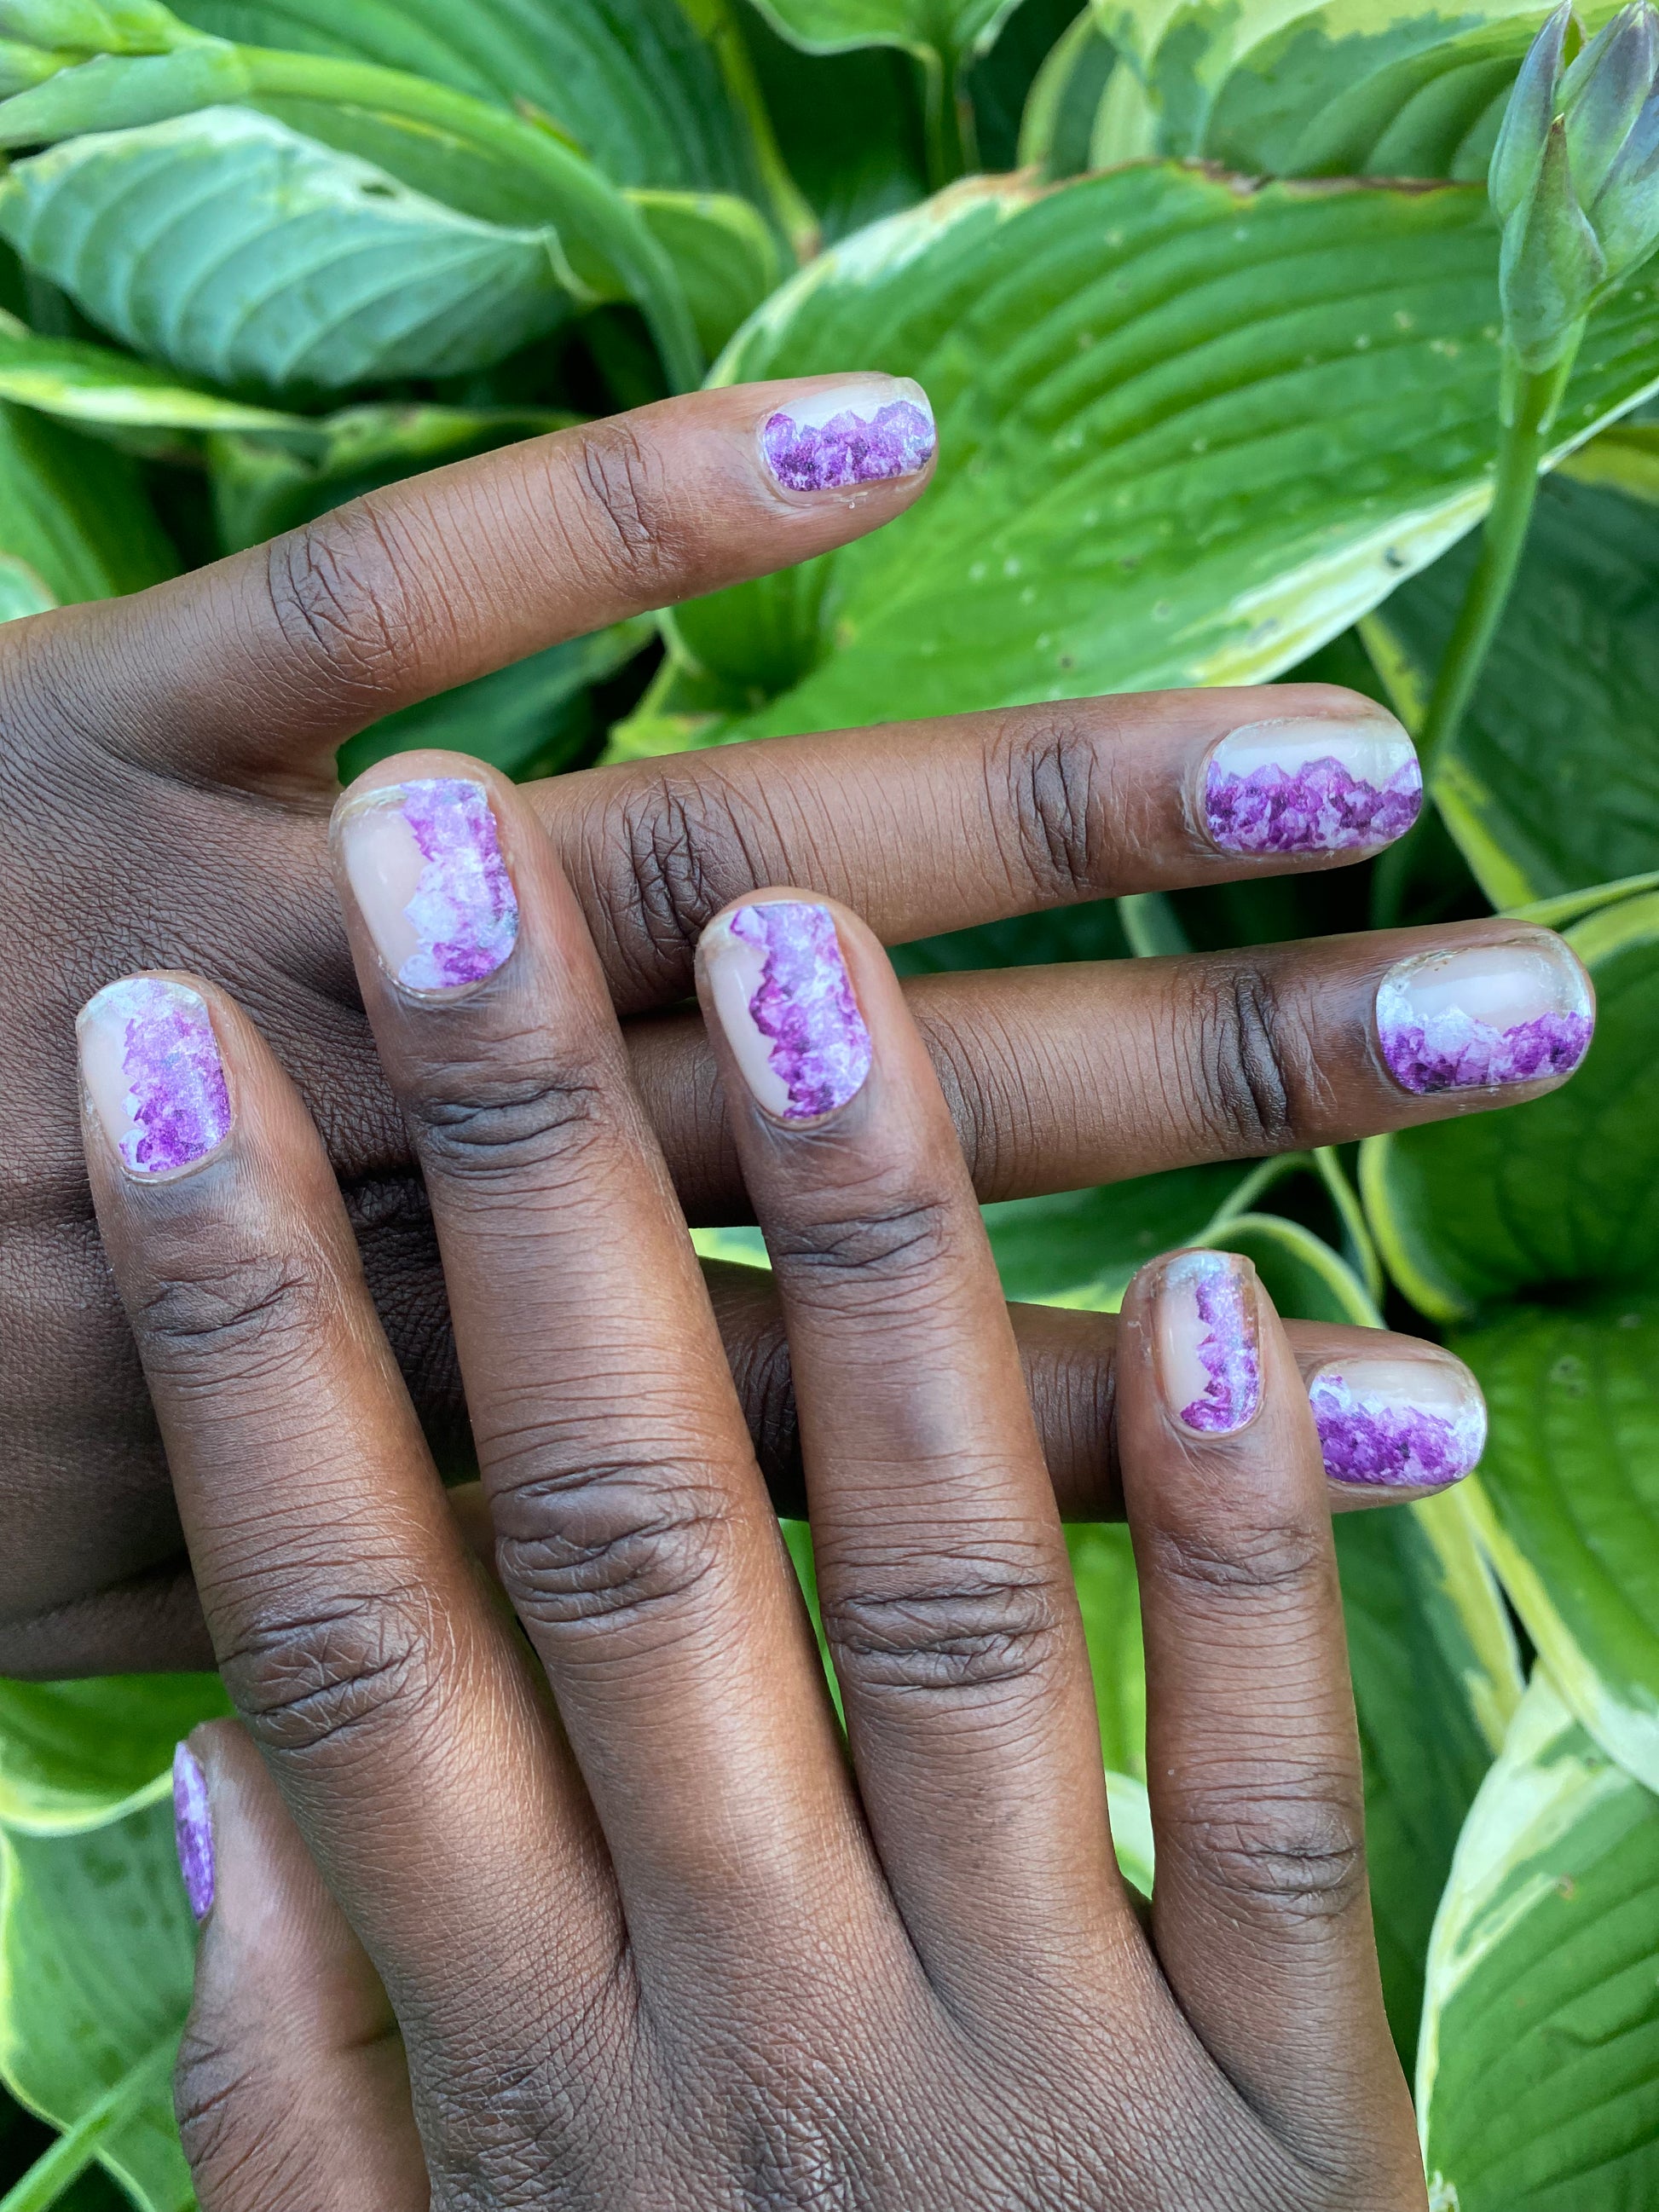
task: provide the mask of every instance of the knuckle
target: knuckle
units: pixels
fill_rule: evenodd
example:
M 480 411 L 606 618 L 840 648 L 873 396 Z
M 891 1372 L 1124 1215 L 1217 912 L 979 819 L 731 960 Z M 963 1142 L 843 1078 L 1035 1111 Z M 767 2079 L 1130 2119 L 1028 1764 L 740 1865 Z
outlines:
M 684 538 L 660 450 L 620 416 L 589 428 L 575 442 L 574 479 L 580 495 L 580 520 L 591 554 L 597 556 L 618 585 L 631 595 L 643 592 L 648 599 L 657 584 L 678 573 L 684 562 Z
M 134 1308 L 135 1329 L 150 1363 L 161 1364 L 174 1381 L 187 1381 L 192 1371 L 204 1371 L 222 1383 L 231 1369 L 247 1375 L 276 1365 L 324 1332 L 333 1300 L 332 1280 L 318 1261 L 298 1251 L 276 1251 L 208 1243 L 187 1267 L 183 1261 L 152 1279 Z
M 1363 1834 L 1357 1810 L 1334 1780 L 1315 1780 L 1301 1785 L 1281 1784 L 1274 1790 L 1227 1789 L 1205 1794 L 1176 1815 L 1189 1854 L 1235 1908 L 1259 1918 L 1293 1924 L 1322 1923 L 1337 1918 L 1363 1902 L 1367 1890 Z
M 1060 725 L 1020 723 L 993 747 L 993 816 L 1008 844 L 1010 872 L 1063 897 L 1098 894 L 1103 887 L 1105 864 L 1106 776 L 1098 744 L 1080 731 Z
M 412 1588 L 387 1591 L 331 1594 L 326 1601 L 307 1612 L 263 1609 L 246 1626 L 220 1665 L 228 1692 L 262 1749 L 291 1757 L 350 1744 L 366 1727 L 380 1727 L 428 1705 L 429 1688 L 447 1679 L 439 1644 L 444 1631 L 426 1593 Z
M 1206 975 L 1194 1009 L 1200 1043 L 1197 1066 L 1207 1121 L 1226 1146 L 1243 1155 L 1275 1152 L 1295 1146 L 1306 1116 L 1303 1108 L 1315 1081 L 1305 1036 L 1285 1020 L 1278 998 L 1261 969 L 1240 965 L 1224 976 Z
M 696 779 L 670 772 L 629 788 L 611 804 L 599 845 L 611 857 L 604 901 L 619 942 L 640 969 L 641 986 L 655 990 L 665 969 L 677 975 L 687 973 L 702 927 L 729 898 L 767 878 L 733 796 L 720 787 L 711 767 Z
M 730 1513 L 717 1480 L 691 1466 L 638 1459 L 585 1464 L 578 1472 L 527 1476 L 494 1495 L 497 1570 L 527 1628 L 552 1634 L 590 1633 L 678 1619 L 718 1565 L 726 1547 Z
M 1064 1619 L 1054 1585 L 1046 1577 L 967 1565 L 945 1579 L 911 1577 L 891 1589 L 855 1587 L 823 1596 L 823 1624 L 838 1673 L 848 1686 L 866 1692 L 971 1692 L 1005 1687 L 1046 1673 L 1060 1651 Z
M 585 1152 L 603 1137 L 614 1116 L 603 1070 L 593 1065 L 532 1067 L 495 1075 L 485 1067 L 451 1064 L 411 1091 L 405 1109 L 424 1168 L 474 1182 L 515 1179 L 561 1157 Z
M 1273 1599 L 1297 1603 L 1323 1591 L 1329 1572 L 1328 1534 L 1323 1528 L 1293 1522 L 1258 1525 L 1242 1520 L 1218 1528 L 1159 1528 L 1151 1534 L 1151 1561 L 1153 1575 L 1202 1601 L 1229 1602 L 1239 1598 L 1258 1604 Z
M 173 2103 L 182 2148 L 200 2200 L 210 2208 L 230 2182 L 251 2167 L 269 2179 L 273 2131 L 259 2092 L 260 2058 L 256 2051 L 242 2049 L 237 2039 L 217 2033 L 192 2013 L 181 2039 L 173 2076 Z
M 798 1292 L 815 1282 L 829 1295 L 837 1298 L 866 1288 L 878 1295 L 908 1291 L 921 1279 L 934 1276 L 948 1265 L 954 1253 L 956 1214 L 950 1203 L 924 1196 L 904 1194 L 888 1200 L 877 1197 L 855 1214 L 836 1212 L 769 1223 L 768 1234 L 775 1269 L 790 1279 L 792 1290 Z
M 325 679 L 330 688 L 359 695 L 370 710 L 397 691 L 398 669 L 410 631 L 410 611 L 397 561 L 380 529 L 372 501 L 363 501 L 272 540 L 267 552 L 267 588 L 278 635 L 301 672 Z

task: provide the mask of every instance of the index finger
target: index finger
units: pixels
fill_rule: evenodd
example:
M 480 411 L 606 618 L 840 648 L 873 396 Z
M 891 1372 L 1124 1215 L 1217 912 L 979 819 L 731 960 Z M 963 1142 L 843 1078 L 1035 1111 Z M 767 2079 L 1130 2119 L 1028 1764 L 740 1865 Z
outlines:
M 35 619 L 14 647 L 34 663 L 41 690 L 79 724 L 118 732 L 125 752 L 178 768 L 311 774 L 331 784 L 333 752 L 347 736 L 390 713 L 552 645 L 639 614 L 809 559 L 878 526 L 908 506 L 927 482 L 936 446 L 931 409 L 913 380 L 860 373 L 694 392 L 525 442 L 381 488 L 271 542 L 129 598 L 68 608 Z

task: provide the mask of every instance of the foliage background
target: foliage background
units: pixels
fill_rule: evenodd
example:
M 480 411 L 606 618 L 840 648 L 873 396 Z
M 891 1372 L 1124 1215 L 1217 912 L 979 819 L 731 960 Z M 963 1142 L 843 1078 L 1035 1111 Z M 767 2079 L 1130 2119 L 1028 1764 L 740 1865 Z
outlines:
M 1474 0 L 1453 11 L 1384 0 L 0 0 L 0 617 L 131 589 L 304 520 L 379 482 L 696 382 L 871 367 L 921 377 L 941 422 L 938 483 L 896 526 L 804 568 L 547 652 L 365 732 L 344 769 L 416 742 L 454 744 L 521 775 L 782 732 L 1145 686 L 1316 675 L 1358 686 L 1417 722 L 1468 569 L 1496 445 L 1498 239 L 1480 182 L 1510 83 L 1542 10 Z M 1247 1250 L 1285 1310 L 1442 1334 L 1480 1374 L 1494 1419 L 1480 1474 L 1433 1504 L 1342 1520 L 1338 1535 L 1364 1752 L 1374 1900 L 1391 2021 L 1416 2089 L 1437 2212 L 1634 2212 L 1659 2200 L 1659 295 L 1650 267 L 1597 311 L 1572 381 L 1516 594 L 1468 720 L 1433 770 L 1437 824 L 1420 845 L 1405 910 L 1419 921 L 1518 908 L 1564 926 L 1597 979 L 1601 1024 L 1588 1064 L 1563 1094 L 1510 1111 L 1252 1167 L 1210 1167 L 986 1210 L 1010 1295 L 1109 1310 L 1140 1260 L 1178 1240 Z M 210 1679 L 0 1686 L 0 2151 L 9 2207 L 187 2206 L 165 2073 L 188 1990 L 191 1935 L 172 1862 L 163 1771 L 176 1735 L 222 1700 Z M 1078 908 L 903 949 L 912 972 L 1247 944 L 1366 924 L 1366 869 Z M 1121 1850 L 1133 1879 L 1150 1881 L 1138 1615 L 1124 1531 L 1073 1532 Z M 709 1255 L 759 1260 L 753 1231 L 700 1232 Z

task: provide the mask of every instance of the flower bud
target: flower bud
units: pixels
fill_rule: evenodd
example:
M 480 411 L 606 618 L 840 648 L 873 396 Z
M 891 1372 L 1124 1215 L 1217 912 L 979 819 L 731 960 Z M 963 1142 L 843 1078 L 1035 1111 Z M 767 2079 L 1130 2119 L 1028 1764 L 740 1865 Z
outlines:
M 1589 213 L 1605 257 L 1609 278 L 1617 278 L 1644 259 L 1659 241 L 1659 90 L 1650 96 L 1620 148 Z
M 1507 339 L 1522 366 L 1534 373 L 1553 367 L 1569 350 L 1607 270 L 1602 251 L 1575 194 L 1570 167 L 1565 125 L 1559 117 L 1550 126 L 1530 194 L 1505 225 L 1500 261 L 1500 289 Z
M 1523 61 L 1501 125 L 1488 172 L 1489 194 L 1500 222 L 1506 224 L 1525 200 L 1537 174 L 1551 124 L 1559 110 L 1559 95 L 1570 36 L 1577 33 L 1571 0 L 1564 0 L 1540 31 Z
M 1598 193 L 1650 90 L 1659 63 L 1659 17 L 1647 0 L 1633 0 L 1599 33 L 1569 69 L 1559 91 L 1559 112 L 1566 120 L 1568 153 L 1575 185 L 1582 204 L 1588 206 Z

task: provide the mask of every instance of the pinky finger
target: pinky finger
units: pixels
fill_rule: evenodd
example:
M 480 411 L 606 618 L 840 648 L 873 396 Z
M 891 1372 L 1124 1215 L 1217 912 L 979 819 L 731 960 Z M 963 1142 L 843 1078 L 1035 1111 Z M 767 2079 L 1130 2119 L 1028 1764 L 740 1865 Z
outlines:
M 272 1781 L 239 1722 L 225 1721 L 198 1729 L 179 1754 L 179 1856 L 192 1905 L 204 1922 L 192 2008 L 182 2039 L 175 2084 L 176 2111 L 201 2212 L 270 2212 L 271 2206 L 305 2206 L 308 2212 L 420 2212 L 429 2202 L 428 2181 L 411 2112 L 409 2082 L 398 2025 L 373 1966 L 325 1886 Z

